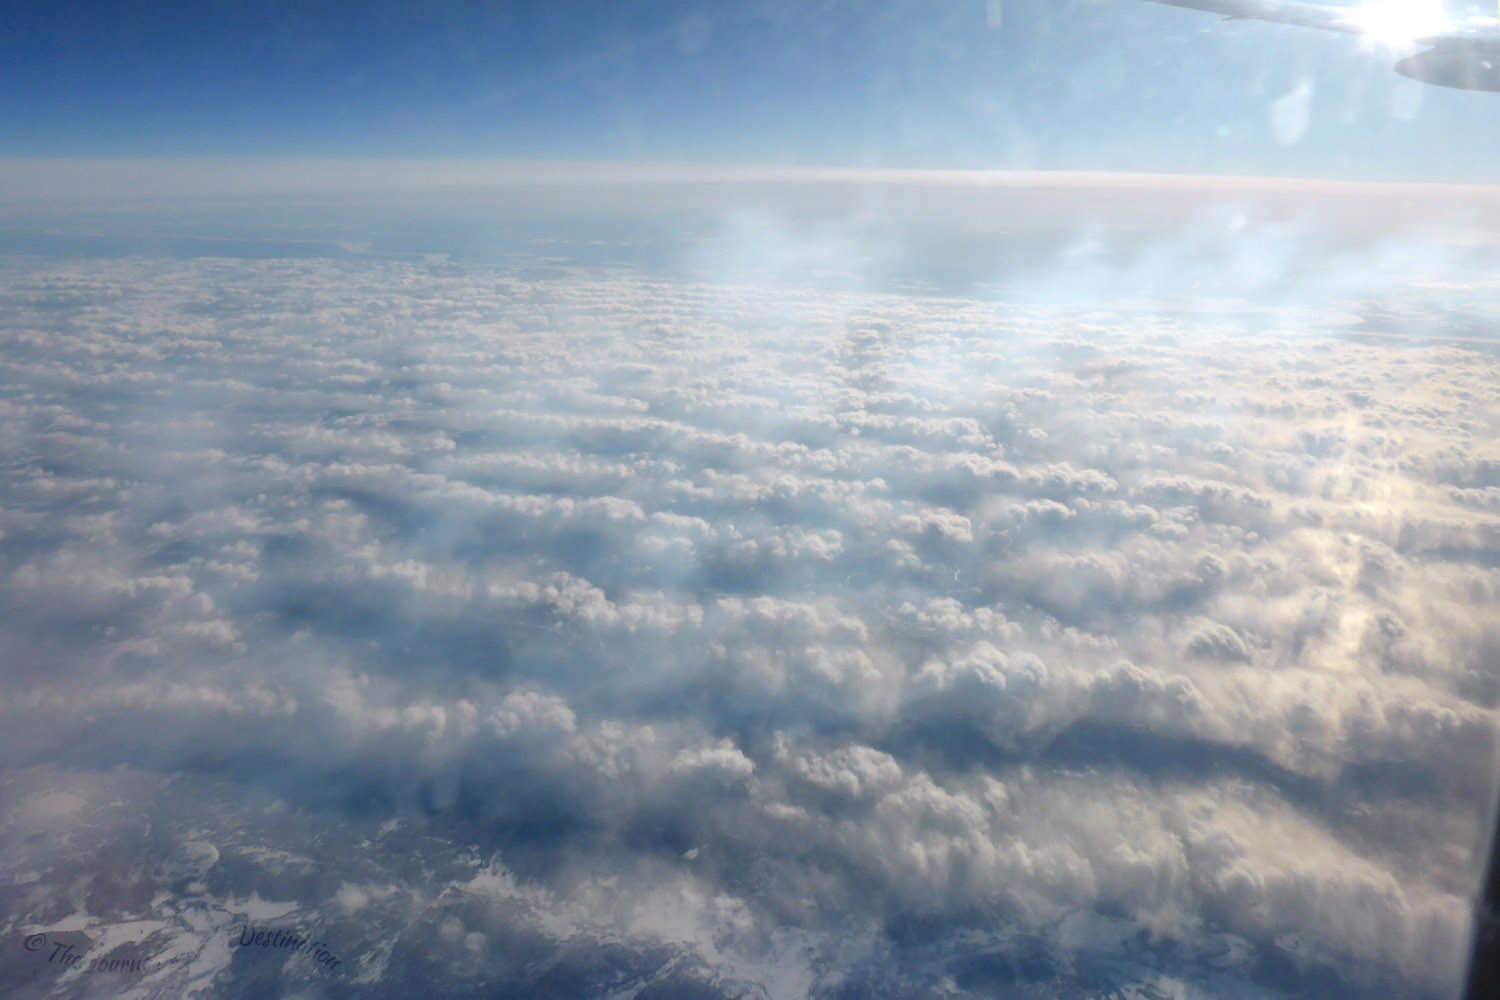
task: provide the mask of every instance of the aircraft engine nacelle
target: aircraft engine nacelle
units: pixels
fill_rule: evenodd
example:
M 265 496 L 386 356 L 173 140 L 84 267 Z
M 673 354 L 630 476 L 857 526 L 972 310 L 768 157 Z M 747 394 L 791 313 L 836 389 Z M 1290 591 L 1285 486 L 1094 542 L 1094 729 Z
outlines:
M 1460 43 L 1444 44 L 1401 60 L 1393 67 L 1397 73 L 1417 81 L 1452 88 L 1479 91 L 1500 92 L 1500 55 L 1493 47 Z

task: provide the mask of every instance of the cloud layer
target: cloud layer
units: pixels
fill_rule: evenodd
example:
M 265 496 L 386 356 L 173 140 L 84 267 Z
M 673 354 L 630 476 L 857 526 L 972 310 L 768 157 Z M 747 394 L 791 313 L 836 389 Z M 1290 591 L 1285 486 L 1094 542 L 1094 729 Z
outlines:
M 706 997 L 1447 995 L 1461 972 L 1492 795 L 1500 591 L 1500 364 L 1490 344 L 1375 336 L 1349 313 L 1432 323 L 1428 297 L 1486 303 L 1493 287 L 1387 289 L 1291 314 L 1227 304 L 1196 312 L 933 297 L 808 287 L 357 260 L 46 261 L 18 256 L 3 264 L 0 562 L 5 976 L 31 994 L 400 996 L 438 981 L 445 995 Z M 167 964 L 132 978 L 66 969 L 13 943 L 31 932 Z M 342 958 L 338 969 L 232 945 L 242 925 L 312 931 Z

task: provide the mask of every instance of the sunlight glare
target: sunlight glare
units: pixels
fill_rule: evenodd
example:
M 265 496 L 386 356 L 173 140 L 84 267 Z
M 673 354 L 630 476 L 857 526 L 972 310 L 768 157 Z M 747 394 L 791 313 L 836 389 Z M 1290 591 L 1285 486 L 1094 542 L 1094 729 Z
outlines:
M 1351 17 L 1361 28 L 1364 35 L 1376 43 L 1391 45 L 1403 45 L 1440 32 L 1447 26 L 1447 20 L 1440 0 L 1375 0 L 1377 1 L 1354 11 Z

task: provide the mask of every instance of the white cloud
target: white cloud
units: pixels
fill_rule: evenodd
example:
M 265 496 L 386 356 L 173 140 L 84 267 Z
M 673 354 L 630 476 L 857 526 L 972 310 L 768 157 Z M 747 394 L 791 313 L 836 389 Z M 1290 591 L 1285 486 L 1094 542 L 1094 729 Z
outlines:
M 0 831 L 0 858 L 26 889 L 11 927 L 94 932 L 151 916 L 158 945 L 184 958 L 151 982 L 181 989 L 246 972 L 221 945 L 251 899 L 326 935 L 362 990 L 395 995 L 444 973 L 467 990 L 620 992 L 692 980 L 714 995 L 829 996 L 878 982 L 971 995 L 1089 976 L 1116 989 L 1177 975 L 1188 995 L 1314 995 L 1333 976 L 1355 996 L 1439 996 L 1456 978 L 1493 769 L 1499 500 L 1500 371 L 1489 348 L 1347 337 L 1345 327 L 1169 316 L 1116 303 L 1085 308 L 601 275 L 528 280 L 518 270 L 358 261 L 14 260 L 2 264 L 5 469 L 0 470 L 0 722 L 14 802 Z M 60 889 L 118 859 L 135 887 L 75 900 Z

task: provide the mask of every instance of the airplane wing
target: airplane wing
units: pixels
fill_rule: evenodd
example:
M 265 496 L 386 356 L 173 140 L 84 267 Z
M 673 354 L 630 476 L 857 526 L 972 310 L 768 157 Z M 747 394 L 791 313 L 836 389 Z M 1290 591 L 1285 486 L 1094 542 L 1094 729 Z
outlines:
M 1456 17 L 1445 14 L 1432 0 L 1375 0 L 1357 5 L 1339 5 L 1291 0 L 1152 0 L 1156 2 L 1219 14 L 1230 20 L 1260 20 L 1363 36 L 1371 41 L 1394 45 L 1424 45 L 1426 50 L 1396 62 L 1394 71 L 1415 80 L 1457 89 L 1500 92 L 1500 19 L 1485 17 Z
M 1313 3 L 1290 2 L 1286 0 L 1154 0 L 1156 2 L 1221 14 L 1227 19 L 1252 19 L 1359 34 L 1361 29 L 1348 19 L 1348 9 L 1335 8 Z
M 1435 45 L 1449 43 L 1490 43 L 1500 52 L 1500 19 L 1484 17 L 1454 17 L 1443 14 L 1434 4 L 1413 0 L 1380 0 L 1358 5 L 1339 5 L 1288 0 L 1152 0 L 1161 3 L 1219 14 L 1230 20 L 1258 20 L 1375 37 L 1388 41 L 1403 41 Z

